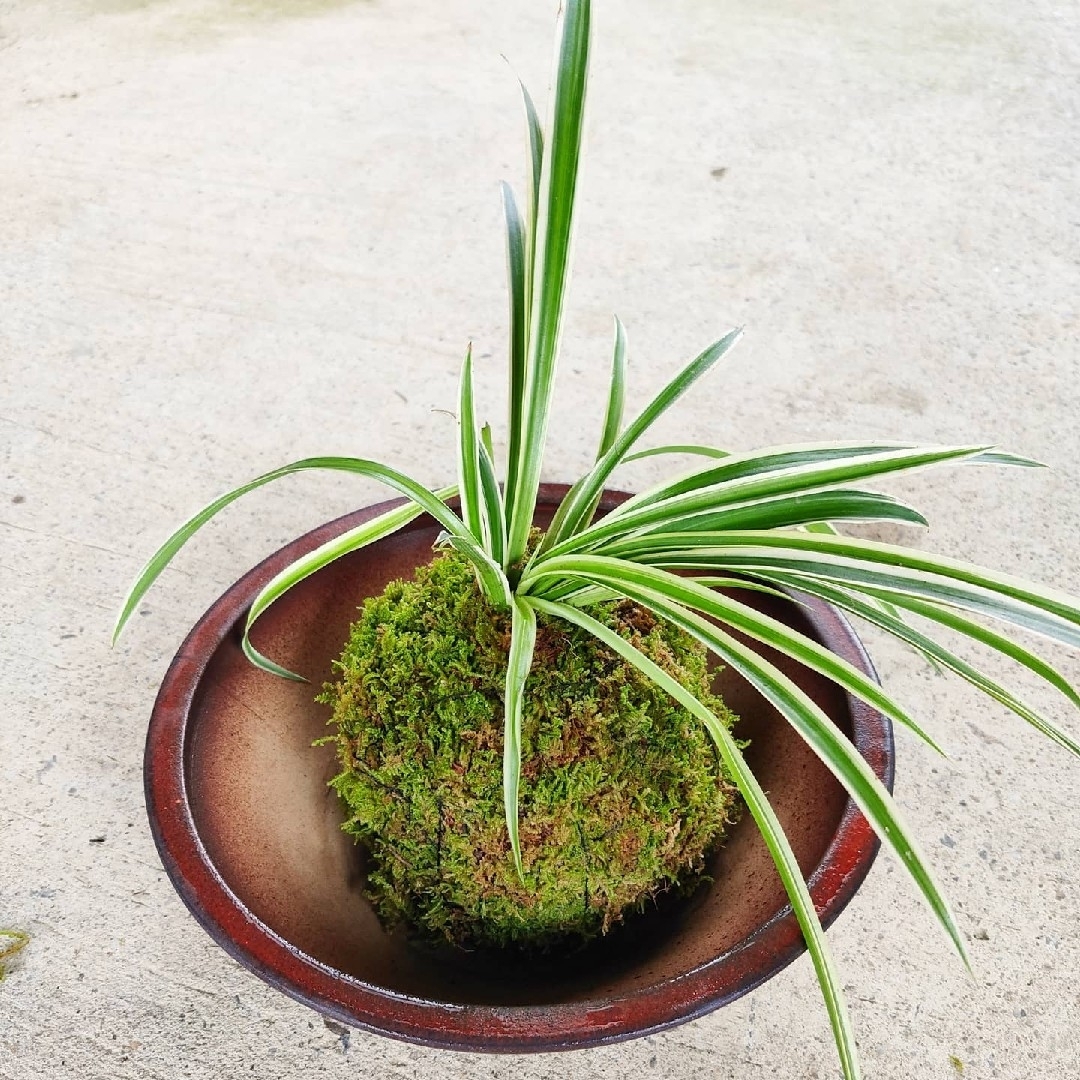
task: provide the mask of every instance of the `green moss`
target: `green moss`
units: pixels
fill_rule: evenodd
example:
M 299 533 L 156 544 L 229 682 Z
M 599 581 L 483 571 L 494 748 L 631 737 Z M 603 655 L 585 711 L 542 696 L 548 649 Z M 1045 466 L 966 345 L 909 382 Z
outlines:
M 331 782 L 348 807 L 345 828 L 370 849 L 369 894 L 386 924 L 407 924 L 426 939 L 447 939 L 463 946 L 525 944 L 542 947 L 596 936 L 673 884 L 685 886 L 699 876 L 703 861 L 733 817 L 734 791 L 701 724 L 630 666 L 575 626 L 541 618 L 533 666 L 526 686 L 520 819 L 524 882 L 515 871 L 505 825 L 502 788 L 503 694 L 510 620 L 484 603 L 466 560 L 450 552 L 419 569 L 413 582 L 396 582 L 364 604 L 337 669 L 320 700 L 331 705 L 342 772 Z M 596 606 L 592 611 L 697 694 L 729 725 L 736 719 L 710 691 L 705 651 L 697 642 L 629 602 Z

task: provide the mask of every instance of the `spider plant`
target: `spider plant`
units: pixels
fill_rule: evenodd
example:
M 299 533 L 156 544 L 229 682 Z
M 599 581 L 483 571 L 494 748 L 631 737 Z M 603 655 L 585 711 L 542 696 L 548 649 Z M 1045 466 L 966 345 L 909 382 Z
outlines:
M 627 597 L 695 637 L 758 690 L 786 718 L 845 787 L 887 847 L 896 855 L 965 963 L 965 944 L 947 902 L 889 793 L 843 734 L 809 696 L 744 640 L 760 642 L 819 672 L 937 749 L 910 713 L 877 684 L 820 644 L 731 596 L 745 589 L 792 589 L 821 598 L 906 642 L 936 665 L 953 672 L 1077 755 L 1080 745 L 990 676 L 908 622 L 911 615 L 979 642 L 1032 671 L 1080 707 L 1080 695 L 1048 662 L 972 617 L 986 617 L 1073 646 L 1080 646 L 1080 605 L 1069 596 L 990 570 L 880 542 L 841 536 L 831 524 L 845 521 L 926 524 L 916 509 L 862 486 L 880 477 L 945 463 L 1035 466 L 1035 462 L 982 445 L 926 446 L 880 441 L 786 445 L 737 454 L 706 446 L 661 446 L 634 450 L 656 420 L 728 354 L 741 331 L 730 331 L 686 365 L 634 419 L 624 423 L 627 338 L 616 318 L 609 394 L 595 461 L 568 491 L 541 543 L 530 543 L 562 326 L 582 132 L 590 39 L 590 0 L 562 0 L 552 101 L 546 129 L 523 86 L 530 165 L 523 211 L 511 187 L 503 183 L 510 303 L 508 455 L 500 484 L 490 428 L 478 424 L 470 347 L 463 362 L 458 405 L 458 484 L 436 491 L 377 461 L 350 457 L 311 457 L 274 469 L 218 498 L 179 528 L 154 554 L 129 592 L 115 627 L 114 640 L 160 572 L 197 529 L 239 497 L 285 475 L 312 469 L 343 470 L 379 480 L 404 495 L 404 504 L 318 548 L 280 573 L 258 594 L 247 616 L 242 648 L 253 663 L 278 676 L 301 678 L 258 653 L 248 637 L 255 622 L 287 590 L 332 561 L 398 530 L 423 512 L 443 526 L 439 540 L 468 558 L 487 602 L 512 616 L 505 685 L 503 779 L 506 826 L 519 873 L 518 801 L 523 703 L 540 613 L 581 626 L 664 689 L 704 724 L 766 842 L 800 925 L 821 987 L 846 1079 L 861 1075 L 841 985 L 804 878 L 768 799 L 725 726 L 697 698 L 584 608 L 601 600 Z M 656 454 L 694 454 L 706 459 L 701 467 L 631 498 L 599 520 L 594 515 L 612 470 L 630 460 Z M 460 511 L 446 504 L 458 494 Z

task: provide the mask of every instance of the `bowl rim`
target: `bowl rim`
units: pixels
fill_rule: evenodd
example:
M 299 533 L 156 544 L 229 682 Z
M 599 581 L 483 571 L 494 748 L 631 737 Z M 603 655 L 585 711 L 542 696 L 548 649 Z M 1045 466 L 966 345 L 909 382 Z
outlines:
M 515 1053 L 585 1048 L 654 1033 L 700 1016 L 737 999 L 786 967 L 806 949 L 793 909 L 787 905 L 732 948 L 692 970 L 620 996 L 554 1004 L 501 1006 L 445 1003 L 389 990 L 337 970 L 302 951 L 257 918 L 225 882 L 201 841 L 189 801 L 185 766 L 190 712 L 210 659 L 246 612 L 258 590 L 299 555 L 405 501 L 393 498 L 346 514 L 300 536 L 260 562 L 231 585 L 194 625 L 168 667 L 151 713 L 144 756 L 144 788 L 149 823 L 161 861 L 179 895 L 197 921 L 230 956 L 271 985 L 327 1017 L 353 1027 L 423 1045 L 459 1050 Z M 823 926 L 831 924 L 856 893 L 874 861 L 881 842 L 849 796 L 825 855 L 807 880 Z M 853 743 L 891 792 L 895 773 L 892 723 L 877 710 L 842 691 L 852 721 Z M 845 617 L 831 605 L 799 593 L 799 603 L 822 643 L 876 681 L 877 677 L 865 649 Z M 569 488 L 565 485 L 543 484 L 538 504 L 556 504 Z M 607 490 L 599 510 L 609 510 L 630 496 Z M 431 523 L 425 514 L 407 529 Z

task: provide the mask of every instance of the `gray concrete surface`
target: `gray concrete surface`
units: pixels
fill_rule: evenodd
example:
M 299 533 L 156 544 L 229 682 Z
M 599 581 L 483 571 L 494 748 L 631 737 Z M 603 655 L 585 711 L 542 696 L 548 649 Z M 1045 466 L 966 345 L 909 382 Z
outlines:
M 167 573 L 115 653 L 106 642 L 112 615 L 138 564 L 175 523 L 215 494 L 269 466 L 316 451 L 378 455 L 435 484 L 452 477 L 450 408 L 465 342 L 476 342 L 481 388 L 494 420 L 501 416 L 504 301 L 497 179 L 523 177 L 522 128 L 509 59 L 541 97 L 548 72 L 552 5 L 511 0 L 257 0 L 0 0 L 0 922 L 29 929 L 34 939 L 0 986 L 0 1078 L 497 1077 L 833 1078 L 839 1073 L 809 964 L 801 961 L 736 1005 L 661 1036 L 579 1055 L 502 1059 L 434 1053 L 358 1032 L 335 1031 L 228 960 L 186 913 L 159 865 L 142 812 L 142 736 L 157 684 L 185 629 L 237 573 L 296 533 L 380 494 L 374 486 L 337 477 L 295 479 L 237 506 Z M 1078 7 L 1055 0 L 821 0 L 596 0 L 597 44 L 574 288 L 548 477 L 569 478 L 586 463 L 599 419 L 612 311 L 629 325 L 635 405 L 678 363 L 733 324 L 748 325 L 747 341 L 663 434 L 732 446 L 861 435 L 998 442 L 1050 463 L 1048 472 L 942 471 L 892 485 L 929 513 L 933 529 L 908 540 L 1080 590 L 1077 271 Z M 1080 767 L 999 710 L 871 634 L 872 653 L 889 685 L 952 751 L 944 763 L 902 741 L 898 795 L 954 900 L 975 961 L 975 978 L 966 976 L 896 866 L 884 858 L 830 935 L 845 977 L 868 1078 L 1076 1078 L 1080 956 Z M 1016 677 L 1021 692 L 1078 732 L 1080 719 L 1031 679 Z M 1049 649 L 1068 675 L 1080 677 L 1077 659 Z M 634 486 L 658 475 L 649 463 L 623 479 Z

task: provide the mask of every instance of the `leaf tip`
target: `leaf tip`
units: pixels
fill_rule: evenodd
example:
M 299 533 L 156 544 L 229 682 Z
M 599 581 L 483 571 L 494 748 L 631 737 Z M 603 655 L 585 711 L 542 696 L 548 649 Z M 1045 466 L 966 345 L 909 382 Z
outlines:
M 241 648 L 243 653 L 254 666 L 270 674 L 292 681 L 302 683 L 310 683 L 307 678 L 270 660 L 258 651 L 251 643 L 246 632 L 241 638 Z
M 961 959 L 964 965 L 967 974 L 973 981 L 977 980 L 977 976 L 973 966 L 971 958 L 965 946 L 961 945 L 960 952 Z

